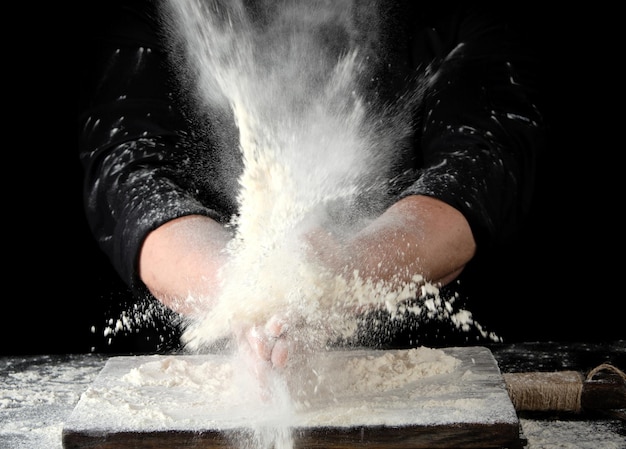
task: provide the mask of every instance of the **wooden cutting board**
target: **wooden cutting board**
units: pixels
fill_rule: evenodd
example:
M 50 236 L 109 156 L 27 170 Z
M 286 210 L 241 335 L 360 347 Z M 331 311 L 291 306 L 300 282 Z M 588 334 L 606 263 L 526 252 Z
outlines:
M 261 399 L 243 384 L 243 369 L 227 355 L 160 355 L 112 357 L 92 384 L 82 396 L 63 427 L 63 449 L 171 448 L 225 448 L 258 447 L 248 441 L 265 430 L 289 432 L 292 448 L 340 449 L 361 447 L 390 449 L 427 448 L 504 448 L 519 447 L 520 432 L 519 421 L 496 361 L 488 348 L 475 346 L 437 349 L 421 348 L 389 351 L 371 350 L 331 351 L 307 359 L 304 366 L 290 374 L 292 383 L 283 390 L 290 393 L 287 401 L 278 394 Z M 454 364 L 442 365 L 452 359 Z

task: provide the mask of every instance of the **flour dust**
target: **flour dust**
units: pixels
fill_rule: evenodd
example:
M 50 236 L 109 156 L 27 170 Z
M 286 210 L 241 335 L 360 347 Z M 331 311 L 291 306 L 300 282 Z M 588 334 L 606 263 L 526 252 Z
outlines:
M 392 288 L 360 278 L 357 272 L 337 276 L 315 260 L 305 236 L 315 230 L 328 228 L 340 236 L 352 233 L 380 211 L 371 205 L 385 204 L 388 187 L 386 181 L 402 142 L 411 132 L 408 112 L 414 104 L 385 109 L 385 114 L 374 113 L 362 92 L 370 70 L 363 43 L 376 39 L 380 24 L 373 20 L 364 26 L 354 26 L 355 9 L 351 1 L 263 1 L 251 6 L 242 1 L 171 0 L 165 13 L 174 41 L 182 43 L 186 53 L 181 71 L 195 79 L 198 107 L 227 110 L 234 118 L 244 168 L 238 180 L 238 213 L 229 224 L 235 233 L 228 250 L 228 261 L 221 274 L 221 287 L 211 309 L 187 323 L 182 337 L 187 349 L 198 352 L 230 336 L 234 327 L 264 323 L 276 315 L 288 317 L 290 337 L 306 350 L 314 351 L 326 348 L 329 342 L 350 339 L 360 324 L 354 312 L 366 306 L 383 307 L 395 313 L 404 301 L 436 292 L 436 286 L 424 285 L 418 273 L 412 282 Z M 437 298 L 413 307 L 467 326 L 469 315 L 454 314 L 448 300 Z M 276 429 L 268 434 L 255 431 L 256 447 L 278 447 Z M 289 430 L 283 427 L 282 448 L 290 447 Z M 288 408 L 289 400 L 275 406 Z M 368 208 L 359 200 L 367 196 Z

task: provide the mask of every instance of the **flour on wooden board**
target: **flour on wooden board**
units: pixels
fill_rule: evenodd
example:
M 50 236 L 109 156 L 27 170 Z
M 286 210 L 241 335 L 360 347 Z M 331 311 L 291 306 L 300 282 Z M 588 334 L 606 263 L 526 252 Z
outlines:
M 438 349 L 421 347 L 408 350 L 390 351 L 381 351 L 377 354 L 354 351 L 353 357 L 333 357 L 327 353 L 312 354 L 283 374 L 288 380 L 297 409 L 305 409 L 315 403 L 331 403 L 350 397 L 361 397 L 372 394 L 376 395 L 394 390 L 428 377 L 446 374 L 455 370 L 459 363 L 458 359 Z M 211 400 L 203 406 L 218 409 L 225 406 L 250 404 L 251 397 L 244 384 L 236 382 L 239 377 L 237 360 L 230 357 L 210 359 L 199 364 L 182 357 L 162 357 L 159 361 L 145 363 L 129 371 L 122 379 L 130 387 L 181 387 L 192 389 L 200 396 Z M 190 405 L 181 402 L 182 407 Z
M 346 351 L 310 354 L 284 372 L 280 378 L 287 388 L 282 398 L 258 396 L 255 390 L 259 386 L 248 370 L 243 370 L 236 356 L 214 355 L 181 355 L 148 357 L 132 366 L 120 363 L 114 374 L 109 373 L 102 383 L 95 382 L 81 397 L 80 425 L 97 422 L 103 428 L 120 430 L 205 429 L 209 428 L 230 429 L 273 426 L 277 429 L 296 425 L 305 426 L 329 425 L 342 426 L 378 424 L 385 414 L 406 406 L 413 395 L 424 402 L 444 394 L 454 395 L 457 384 L 441 380 L 450 375 L 458 376 L 459 359 L 439 349 L 415 348 L 407 350 L 387 351 Z M 466 408 L 470 417 L 473 404 L 469 399 Z M 417 419 L 409 414 L 399 418 L 409 420 Z M 431 383 L 427 379 L 440 379 Z M 380 413 L 372 413 L 376 407 Z

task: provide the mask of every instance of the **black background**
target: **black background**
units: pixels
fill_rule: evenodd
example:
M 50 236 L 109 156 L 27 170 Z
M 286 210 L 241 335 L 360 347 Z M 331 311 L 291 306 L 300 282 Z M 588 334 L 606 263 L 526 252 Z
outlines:
M 550 126 L 548 149 L 541 159 L 537 191 L 531 219 L 520 241 L 506 250 L 494 268 L 492 285 L 485 285 L 486 296 L 498 298 L 487 319 L 506 328 L 507 341 L 607 341 L 626 338 L 623 307 L 623 227 L 621 216 L 624 173 L 621 166 L 624 147 L 623 78 L 621 37 L 618 11 L 585 8 L 549 11 L 526 5 L 516 12 L 543 61 L 542 88 L 545 115 Z M 5 89 L 4 196 L 4 282 L 0 354 L 151 351 L 157 346 L 153 334 L 119 335 L 109 342 L 102 334 L 109 318 L 117 318 L 128 306 L 130 297 L 89 234 L 82 209 L 81 169 L 76 150 L 75 111 L 76 84 L 81 62 L 81 33 L 84 17 L 75 11 L 52 11 L 16 13 L 15 20 L 22 20 L 24 36 L 16 36 L 15 54 L 6 50 Z

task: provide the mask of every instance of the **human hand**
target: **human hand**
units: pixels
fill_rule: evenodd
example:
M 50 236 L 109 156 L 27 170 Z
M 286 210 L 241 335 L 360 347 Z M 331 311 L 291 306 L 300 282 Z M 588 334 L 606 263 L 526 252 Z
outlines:
M 272 392 L 276 386 L 275 382 L 281 379 L 281 374 L 287 366 L 290 353 L 293 348 L 288 334 L 289 326 L 285 318 L 274 315 L 266 323 L 249 326 L 241 326 L 234 331 L 236 339 L 239 360 L 247 368 L 247 374 L 251 376 L 257 387 L 262 400 L 271 400 Z
M 256 325 L 241 331 L 238 339 L 239 343 L 249 355 L 262 366 L 266 366 L 272 368 L 283 368 L 286 366 L 289 353 L 288 333 L 289 327 L 285 319 L 274 315 L 263 325 Z

